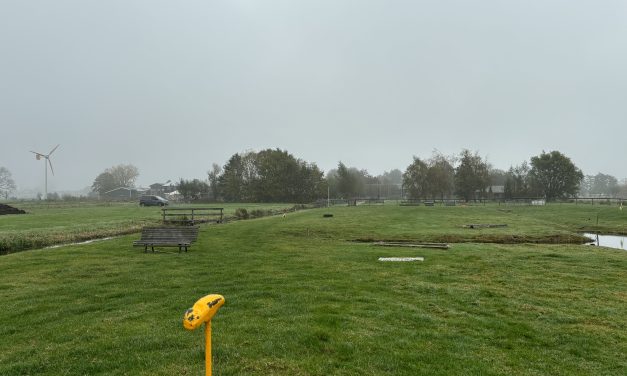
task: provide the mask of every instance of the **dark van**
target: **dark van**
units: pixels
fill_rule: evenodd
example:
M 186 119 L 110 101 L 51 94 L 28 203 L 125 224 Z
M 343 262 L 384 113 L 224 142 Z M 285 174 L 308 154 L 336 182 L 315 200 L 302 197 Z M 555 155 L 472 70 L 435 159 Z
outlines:
M 140 197 L 140 201 L 139 202 L 140 206 L 163 206 L 168 205 L 168 200 L 159 196 L 151 195 L 145 195 Z

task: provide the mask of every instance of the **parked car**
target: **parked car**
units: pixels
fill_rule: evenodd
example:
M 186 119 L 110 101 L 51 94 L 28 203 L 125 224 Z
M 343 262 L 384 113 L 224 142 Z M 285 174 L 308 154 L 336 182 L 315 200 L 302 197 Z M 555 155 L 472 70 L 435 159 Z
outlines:
M 168 200 L 159 196 L 153 195 L 146 195 L 140 197 L 140 201 L 139 202 L 140 206 L 163 206 L 168 205 Z

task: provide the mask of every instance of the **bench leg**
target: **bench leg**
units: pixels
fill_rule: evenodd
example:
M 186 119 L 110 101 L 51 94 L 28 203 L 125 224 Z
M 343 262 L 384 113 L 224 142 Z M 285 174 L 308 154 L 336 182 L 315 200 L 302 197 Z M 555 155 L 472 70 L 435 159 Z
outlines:
M 145 245 L 145 249 L 144 252 L 147 253 L 148 251 L 148 245 Z
M 154 247 L 155 246 L 151 246 L 152 252 L 154 253 L 155 252 Z

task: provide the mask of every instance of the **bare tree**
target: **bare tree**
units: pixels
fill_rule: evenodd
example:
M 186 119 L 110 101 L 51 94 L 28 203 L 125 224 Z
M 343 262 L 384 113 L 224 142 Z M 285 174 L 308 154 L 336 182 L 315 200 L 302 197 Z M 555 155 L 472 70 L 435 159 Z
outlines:
M 102 194 L 110 190 L 120 187 L 134 187 L 137 178 L 139 174 L 137 167 L 130 165 L 123 165 L 121 164 L 107 169 L 96 177 L 92 185 L 92 191 Z
M 113 176 L 114 180 L 118 186 L 125 187 L 133 187 L 138 176 L 139 176 L 139 172 L 136 166 L 130 164 L 126 165 L 121 164 L 108 169 L 108 172 Z
M 15 191 L 16 187 L 15 182 L 13 181 L 11 172 L 5 167 L 0 167 L 0 197 L 3 196 L 7 199 L 9 194 L 14 191 Z

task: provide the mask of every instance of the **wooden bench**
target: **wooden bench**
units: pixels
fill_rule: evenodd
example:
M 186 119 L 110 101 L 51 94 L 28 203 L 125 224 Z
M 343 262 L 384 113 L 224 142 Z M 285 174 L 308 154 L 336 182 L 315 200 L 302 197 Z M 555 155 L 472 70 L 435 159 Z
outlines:
M 186 253 L 190 245 L 197 240 L 198 232 L 198 227 L 194 226 L 164 226 L 160 227 L 146 227 L 142 229 L 141 239 L 133 242 L 133 246 L 145 246 L 145 252 L 147 252 L 149 246 L 154 253 L 154 246 L 173 247 L 178 247 L 180 253 L 184 249 Z

